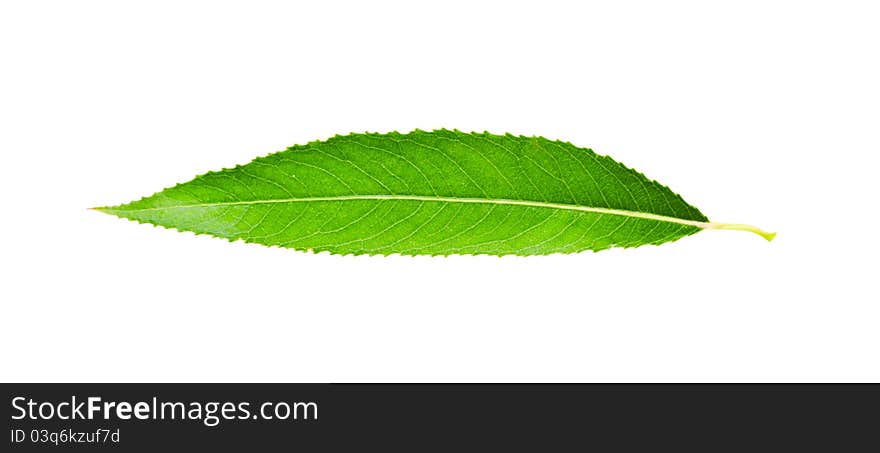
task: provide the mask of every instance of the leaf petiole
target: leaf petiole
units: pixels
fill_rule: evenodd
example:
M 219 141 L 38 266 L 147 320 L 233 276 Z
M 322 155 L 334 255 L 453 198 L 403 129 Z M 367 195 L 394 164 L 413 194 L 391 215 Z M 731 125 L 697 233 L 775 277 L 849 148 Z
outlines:
M 768 241 L 772 241 L 775 237 L 777 233 L 775 232 L 768 232 L 751 225 L 730 223 L 724 223 L 706 222 L 703 227 L 704 229 L 732 230 L 743 231 L 754 233 L 762 237 Z

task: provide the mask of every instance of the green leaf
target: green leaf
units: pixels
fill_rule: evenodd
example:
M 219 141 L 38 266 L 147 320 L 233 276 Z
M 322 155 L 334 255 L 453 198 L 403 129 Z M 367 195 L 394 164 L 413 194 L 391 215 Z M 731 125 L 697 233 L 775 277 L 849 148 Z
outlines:
M 96 209 L 143 223 L 266 245 L 343 254 L 447 255 L 451 254 L 538 255 L 666 243 L 705 229 L 737 229 L 755 232 L 770 240 L 775 235 L 744 225 L 711 223 L 702 213 L 664 186 L 605 156 L 562 142 L 533 137 L 439 130 L 431 132 L 417 131 L 406 134 L 353 134 L 293 147 L 234 168 L 206 174 L 132 203 Z

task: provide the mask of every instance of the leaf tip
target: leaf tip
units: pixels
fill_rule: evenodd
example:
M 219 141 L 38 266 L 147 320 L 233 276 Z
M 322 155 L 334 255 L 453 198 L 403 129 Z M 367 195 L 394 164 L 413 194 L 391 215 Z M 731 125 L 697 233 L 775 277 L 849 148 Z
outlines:
M 103 206 L 99 207 L 91 207 L 86 210 L 98 212 L 109 215 L 119 216 L 119 212 L 116 207 L 110 206 Z

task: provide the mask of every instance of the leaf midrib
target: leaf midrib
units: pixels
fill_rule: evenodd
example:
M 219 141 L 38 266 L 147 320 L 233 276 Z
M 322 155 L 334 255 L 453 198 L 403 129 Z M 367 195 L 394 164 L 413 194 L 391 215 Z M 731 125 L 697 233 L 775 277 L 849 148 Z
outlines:
M 399 195 L 374 194 L 376 195 L 353 195 L 293 198 L 237 201 L 175 205 L 137 209 L 95 208 L 100 211 L 117 212 L 139 212 L 158 211 L 174 209 L 220 207 L 229 206 L 307 202 L 371 200 L 413 201 L 430 202 L 485 204 L 510 205 L 576 211 L 621 216 L 673 223 L 701 228 L 716 228 L 715 224 L 644 212 L 578 205 L 524 200 L 477 198 L 447 197 L 439 196 Z

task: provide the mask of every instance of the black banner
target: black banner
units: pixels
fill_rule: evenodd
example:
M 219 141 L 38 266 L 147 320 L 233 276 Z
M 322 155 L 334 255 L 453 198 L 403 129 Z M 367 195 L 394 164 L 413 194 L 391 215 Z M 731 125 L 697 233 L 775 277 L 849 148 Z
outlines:
M 806 447 L 827 450 L 864 450 L 880 448 L 877 432 L 880 425 L 880 385 L 760 385 L 444 384 L 2 384 L 7 424 L 5 452 L 80 450 L 147 451 L 198 449 L 253 451 L 283 450 L 328 451 L 355 448 L 416 451 L 438 447 L 462 450 L 511 448 L 550 451 L 600 448 L 622 451 L 646 448 L 714 450 L 718 448 L 741 448 L 747 451 Z

